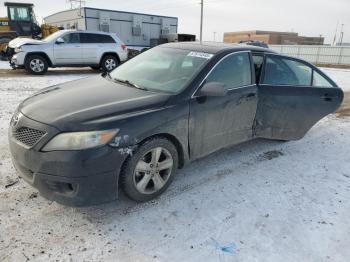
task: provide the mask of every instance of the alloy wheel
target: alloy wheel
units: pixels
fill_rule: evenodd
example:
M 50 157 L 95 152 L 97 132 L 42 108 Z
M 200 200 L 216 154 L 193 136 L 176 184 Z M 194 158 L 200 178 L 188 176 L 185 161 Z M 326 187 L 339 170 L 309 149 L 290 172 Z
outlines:
M 110 58 L 106 60 L 105 63 L 105 67 L 108 71 L 112 71 L 115 67 L 116 68 L 117 65 L 115 60 Z
M 45 65 L 43 61 L 39 59 L 34 59 L 30 61 L 30 69 L 35 72 L 38 73 L 43 72 L 43 71 L 45 67 Z
M 168 180 L 171 175 L 172 170 L 174 163 L 172 156 L 168 150 L 164 148 L 160 147 L 156 147 L 149 151 L 140 158 L 137 163 L 135 169 L 133 176 L 134 183 L 136 188 L 139 193 L 146 194 L 152 194 L 162 189 Z

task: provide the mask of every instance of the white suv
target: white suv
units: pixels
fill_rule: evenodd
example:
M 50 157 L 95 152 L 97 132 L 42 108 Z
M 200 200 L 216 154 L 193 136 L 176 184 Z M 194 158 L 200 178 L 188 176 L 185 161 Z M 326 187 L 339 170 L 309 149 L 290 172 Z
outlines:
M 17 38 L 11 41 L 8 46 L 13 55 L 10 60 L 10 63 L 13 68 L 25 68 L 30 74 L 43 74 L 47 72 L 48 67 L 89 66 L 95 69 L 101 68 L 105 71 L 110 71 L 117 67 L 122 62 L 127 60 L 128 56 L 127 46 L 114 34 L 102 32 L 87 31 L 63 30 L 55 33 L 42 40 L 36 40 L 25 38 Z

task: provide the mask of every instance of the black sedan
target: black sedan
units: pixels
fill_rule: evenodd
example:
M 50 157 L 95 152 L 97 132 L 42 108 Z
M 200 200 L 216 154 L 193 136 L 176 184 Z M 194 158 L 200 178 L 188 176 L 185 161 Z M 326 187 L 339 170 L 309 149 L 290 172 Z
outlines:
M 9 142 L 14 164 L 21 177 L 40 191 L 43 196 L 63 204 L 76 206 L 89 205 L 116 200 L 120 186 L 130 198 L 139 201 L 147 201 L 161 194 L 169 185 L 174 178 L 176 170 L 189 162 L 223 148 L 256 138 L 283 140 L 294 140 L 302 138 L 309 129 L 323 117 L 335 111 L 342 102 L 343 92 L 331 79 L 313 65 L 299 59 L 280 55 L 268 49 L 251 46 L 197 43 L 170 43 L 151 49 L 125 63 L 110 73 L 53 86 L 42 90 L 21 103 L 11 121 L 9 132 Z

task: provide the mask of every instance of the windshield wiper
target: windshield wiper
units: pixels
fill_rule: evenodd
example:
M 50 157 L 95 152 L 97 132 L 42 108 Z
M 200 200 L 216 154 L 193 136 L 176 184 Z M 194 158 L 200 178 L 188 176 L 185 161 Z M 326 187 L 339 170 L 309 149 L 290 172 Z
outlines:
M 119 82 L 138 89 L 147 90 L 147 89 L 136 84 L 128 80 L 124 80 L 115 78 L 112 79 L 116 82 Z

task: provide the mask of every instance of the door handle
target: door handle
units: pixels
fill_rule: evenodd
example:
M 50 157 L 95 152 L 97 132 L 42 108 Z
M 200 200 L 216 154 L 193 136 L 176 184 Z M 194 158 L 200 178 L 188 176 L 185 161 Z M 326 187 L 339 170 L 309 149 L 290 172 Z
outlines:
M 325 101 L 332 101 L 332 100 L 334 96 L 327 93 L 322 96 L 320 97 Z

